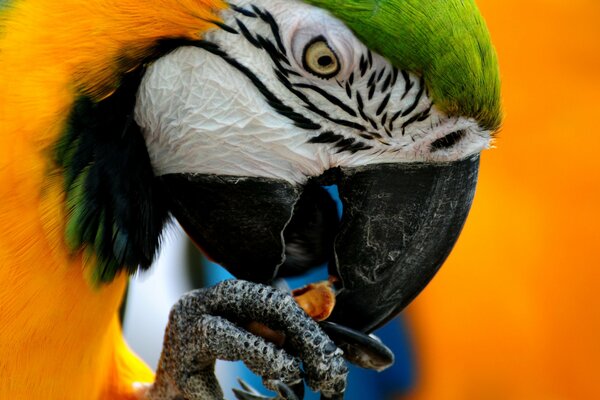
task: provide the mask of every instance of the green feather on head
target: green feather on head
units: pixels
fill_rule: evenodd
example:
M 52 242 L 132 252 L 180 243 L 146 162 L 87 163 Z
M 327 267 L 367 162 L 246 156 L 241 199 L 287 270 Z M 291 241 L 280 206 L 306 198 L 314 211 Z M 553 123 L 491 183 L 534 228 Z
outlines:
M 423 76 L 431 96 L 439 109 L 452 116 L 461 116 L 476 119 L 482 128 L 494 131 L 500 127 L 502 116 L 500 100 L 500 82 L 497 58 L 485 23 L 478 10 L 474 0 L 306 0 L 311 4 L 328 10 L 347 25 L 369 48 L 385 57 L 398 68 L 405 69 Z

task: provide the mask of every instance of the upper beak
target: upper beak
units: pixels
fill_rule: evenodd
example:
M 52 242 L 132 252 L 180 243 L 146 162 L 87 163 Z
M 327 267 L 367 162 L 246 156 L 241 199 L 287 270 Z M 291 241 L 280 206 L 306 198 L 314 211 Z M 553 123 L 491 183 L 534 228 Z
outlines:
M 319 257 L 306 257 L 312 263 L 323 258 L 332 258 L 329 272 L 341 279 L 334 309 L 329 320 L 365 332 L 370 332 L 394 316 L 424 288 L 445 260 L 457 239 L 470 209 L 476 185 L 479 155 L 462 160 L 444 163 L 411 163 L 377 164 L 353 168 L 341 168 L 334 174 L 344 208 L 341 224 L 334 234 L 324 233 L 318 249 L 329 248 L 330 252 L 319 250 Z M 160 177 L 170 195 L 172 213 L 195 242 L 213 259 L 224 266 L 238 278 L 267 283 L 280 273 L 285 275 L 286 241 L 291 236 L 285 227 L 292 226 L 301 233 L 308 230 L 301 222 L 311 219 L 301 210 L 323 209 L 320 205 L 310 208 L 305 203 L 324 203 L 318 195 L 305 196 L 301 187 L 276 179 L 173 174 Z M 331 217 L 319 217 L 318 221 L 331 221 Z M 314 245 L 303 246 L 303 251 L 309 251 Z M 296 263 L 293 269 L 294 273 L 301 271 Z
M 447 163 L 381 164 L 341 170 L 339 190 L 344 209 L 342 224 L 335 242 L 335 258 L 337 273 L 343 284 L 336 298 L 336 305 L 329 320 L 365 332 L 369 332 L 382 325 L 405 307 L 429 282 L 445 260 L 456 241 L 467 217 L 473 199 L 477 178 L 479 155 L 462 160 Z

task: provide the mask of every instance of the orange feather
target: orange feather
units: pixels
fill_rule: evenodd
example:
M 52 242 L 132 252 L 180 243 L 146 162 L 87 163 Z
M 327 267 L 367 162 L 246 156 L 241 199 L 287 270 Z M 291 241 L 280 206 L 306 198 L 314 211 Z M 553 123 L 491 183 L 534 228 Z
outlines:
M 64 243 L 64 198 L 62 178 L 51 162 L 51 148 L 62 132 L 66 117 L 77 94 L 83 92 L 98 99 L 109 96 L 118 84 L 118 79 L 127 67 L 118 61 L 124 57 L 135 62 L 143 59 L 156 39 L 171 37 L 197 38 L 208 29 L 214 28 L 215 13 L 226 6 L 219 0 L 60 0 L 15 0 L 0 12 L 0 348 L 0 397 L 15 399 L 93 399 L 132 399 L 132 381 L 152 381 L 152 372 L 130 352 L 122 338 L 116 312 L 123 296 L 126 278 L 122 275 L 109 285 L 94 289 L 87 279 L 86 257 L 82 254 L 69 254 Z

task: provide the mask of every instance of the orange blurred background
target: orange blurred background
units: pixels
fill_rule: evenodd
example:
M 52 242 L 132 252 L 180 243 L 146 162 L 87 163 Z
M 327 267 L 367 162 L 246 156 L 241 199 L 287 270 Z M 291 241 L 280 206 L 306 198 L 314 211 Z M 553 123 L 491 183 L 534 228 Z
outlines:
M 600 0 L 477 0 L 490 29 L 500 60 L 503 85 L 505 120 L 494 150 L 485 152 L 482 161 L 478 190 L 470 216 L 458 244 L 439 274 L 407 311 L 416 346 L 418 384 L 409 400 L 580 399 L 600 399 L 600 217 L 600 156 Z

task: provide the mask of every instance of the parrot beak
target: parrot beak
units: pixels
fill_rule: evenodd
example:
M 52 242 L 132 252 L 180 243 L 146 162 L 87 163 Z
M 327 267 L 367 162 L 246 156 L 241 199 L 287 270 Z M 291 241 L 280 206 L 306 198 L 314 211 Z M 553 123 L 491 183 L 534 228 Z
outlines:
M 299 274 L 329 259 L 329 271 L 336 279 L 336 304 L 328 321 L 368 333 L 383 324 L 403 309 L 430 281 L 450 252 L 459 235 L 471 205 L 476 185 L 479 160 L 478 155 L 463 160 L 443 163 L 410 163 L 376 164 L 350 168 L 338 168 L 327 173 L 327 178 L 315 178 L 304 187 L 275 179 L 182 174 L 163 175 L 161 179 L 169 193 L 171 211 L 188 234 L 209 257 L 226 268 L 238 278 L 267 284 L 277 277 Z M 315 189 L 321 181 L 337 184 L 343 207 L 342 223 L 330 215 L 336 211 Z M 306 257 L 293 256 L 299 251 L 310 254 Z
M 195 174 L 170 174 L 160 177 L 169 195 L 171 212 L 196 245 L 213 261 L 223 266 L 237 278 L 262 283 L 269 283 L 275 276 L 278 269 L 285 259 L 285 246 L 283 232 L 292 217 L 295 205 L 301 196 L 302 188 L 285 181 L 267 178 L 243 177 Z
M 344 213 L 340 229 L 335 242 L 335 259 L 334 272 L 343 283 L 336 296 L 336 306 L 328 320 L 364 332 L 369 332 L 382 325 L 408 305 L 432 278 L 448 256 L 458 237 L 468 214 L 474 194 L 477 178 L 479 155 L 462 160 L 447 163 L 425 164 L 381 164 L 341 170 L 339 193 L 344 206 Z

